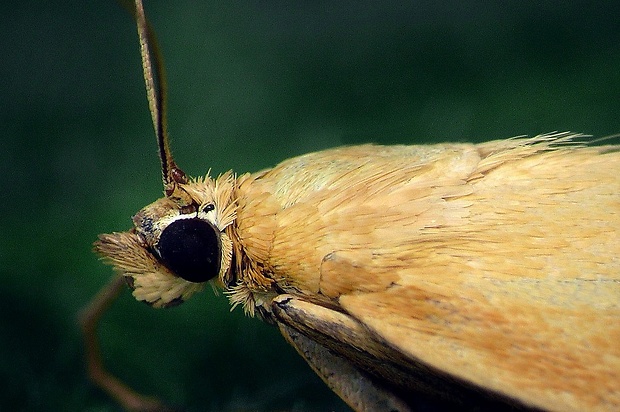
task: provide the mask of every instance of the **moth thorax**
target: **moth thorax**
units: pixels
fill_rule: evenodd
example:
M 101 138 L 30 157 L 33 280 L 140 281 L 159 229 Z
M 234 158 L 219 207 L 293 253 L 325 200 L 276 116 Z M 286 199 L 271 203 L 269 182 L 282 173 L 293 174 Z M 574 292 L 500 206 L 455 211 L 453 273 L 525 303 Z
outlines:
M 219 275 L 221 264 L 221 246 L 220 231 L 209 222 L 198 217 L 178 219 L 172 222 L 163 230 L 157 243 L 155 249 L 163 264 L 176 275 L 190 282 L 200 283 L 205 282 Z

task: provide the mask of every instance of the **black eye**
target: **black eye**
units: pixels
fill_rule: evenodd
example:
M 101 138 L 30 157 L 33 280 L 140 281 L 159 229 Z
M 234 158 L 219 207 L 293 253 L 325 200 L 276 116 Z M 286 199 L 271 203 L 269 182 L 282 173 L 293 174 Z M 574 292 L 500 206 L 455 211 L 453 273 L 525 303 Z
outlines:
M 204 282 L 218 275 L 220 268 L 221 248 L 218 230 L 209 223 L 200 219 L 192 218 L 177 220 L 166 227 L 161 234 L 157 247 L 163 263 L 178 276 L 188 281 L 197 283 Z

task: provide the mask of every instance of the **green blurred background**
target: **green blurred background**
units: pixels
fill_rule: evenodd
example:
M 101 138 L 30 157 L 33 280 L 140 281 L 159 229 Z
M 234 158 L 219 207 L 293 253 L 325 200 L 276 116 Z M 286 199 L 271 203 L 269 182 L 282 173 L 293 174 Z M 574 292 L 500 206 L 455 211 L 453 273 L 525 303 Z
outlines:
M 620 132 L 620 2 L 424 1 L 171 1 L 147 1 L 147 11 L 159 35 L 168 71 L 170 95 L 169 126 L 178 163 L 191 175 L 227 171 L 256 171 L 303 152 L 366 142 L 411 144 L 434 141 L 478 141 L 559 130 L 589 133 L 599 137 Z M 86 381 L 83 373 L 81 340 L 75 321 L 77 312 L 111 276 L 111 269 L 100 263 L 90 250 L 98 233 L 129 229 L 131 215 L 162 193 L 156 148 L 144 94 L 135 29 L 129 16 L 113 1 L 36 1 L 2 2 L 0 9 L 0 159 L 2 196 L 0 254 L 0 410 L 45 411 L 113 411 L 119 408 Z M 105 319 L 100 332 L 109 368 L 137 388 L 193 410 L 346 410 L 279 335 L 276 329 L 244 316 L 240 310 L 230 313 L 226 299 L 207 290 L 176 309 L 154 310 L 124 294 Z

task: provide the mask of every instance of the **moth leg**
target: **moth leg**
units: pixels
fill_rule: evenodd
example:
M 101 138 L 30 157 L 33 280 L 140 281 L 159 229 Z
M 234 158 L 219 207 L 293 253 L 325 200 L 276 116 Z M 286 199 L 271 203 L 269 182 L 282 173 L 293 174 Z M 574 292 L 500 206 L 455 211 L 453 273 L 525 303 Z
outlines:
M 302 333 L 297 329 L 293 318 L 285 315 L 293 297 L 288 295 L 280 295 L 273 301 L 274 313 L 278 319 L 277 324 L 282 334 L 286 339 L 308 363 L 311 367 L 333 391 L 353 409 L 357 411 L 412 411 L 405 401 L 388 388 L 384 387 L 345 358 L 337 355 L 321 344 Z M 297 325 L 303 330 L 311 325 Z M 280 304 L 286 301 L 285 305 Z
M 107 285 L 103 287 L 87 305 L 80 311 L 79 321 L 83 335 L 85 347 L 85 357 L 89 379 L 97 386 L 118 402 L 123 408 L 129 411 L 172 411 L 155 399 L 144 396 L 136 392 L 113 375 L 104 367 L 97 335 L 97 327 L 102 316 L 126 286 L 123 276 L 115 276 Z

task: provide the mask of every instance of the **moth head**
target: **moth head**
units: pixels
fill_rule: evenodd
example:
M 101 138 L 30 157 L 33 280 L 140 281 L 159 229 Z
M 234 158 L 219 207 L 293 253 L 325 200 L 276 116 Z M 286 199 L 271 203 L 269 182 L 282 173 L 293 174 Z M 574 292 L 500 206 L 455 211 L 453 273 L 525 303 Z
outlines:
M 232 256 L 232 243 L 225 229 L 235 219 L 234 206 L 225 195 L 231 192 L 233 178 L 228 173 L 215 181 L 209 178 L 182 185 L 180 189 L 187 189 L 187 197 L 195 200 L 191 205 L 180 204 L 178 200 L 166 196 L 140 210 L 133 218 L 134 228 L 127 232 L 100 235 L 94 249 L 121 274 L 125 277 L 136 298 L 156 307 L 167 307 L 177 305 L 188 299 L 195 292 L 201 290 L 206 282 L 210 282 L 215 286 L 224 286 L 229 273 Z
M 210 178 L 189 181 L 186 175 L 176 164 L 171 154 L 165 120 L 166 90 L 162 61 L 155 37 L 146 19 L 141 0 L 136 0 L 134 15 L 137 25 L 147 97 L 159 150 L 165 197 L 142 209 L 133 218 L 134 228 L 129 232 L 101 235 L 95 245 L 95 250 L 114 266 L 127 280 L 136 298 L 157 307 L 173 306 L 187 299 L 207 282 L 213 280 L 221 286 L 226 282 L 232 256 L 232 243 L 224 230 L 235 218 L 234 202 L 230 200 L 235 179 L 229 172 L 215 180 Z

